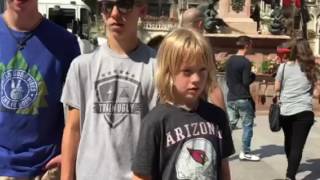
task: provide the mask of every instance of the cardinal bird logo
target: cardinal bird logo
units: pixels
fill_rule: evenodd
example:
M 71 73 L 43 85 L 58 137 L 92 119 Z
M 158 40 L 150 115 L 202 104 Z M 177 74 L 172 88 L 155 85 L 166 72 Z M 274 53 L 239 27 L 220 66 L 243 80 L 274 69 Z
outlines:
M 191 157 L 197 162 L 203 165 L 208 161 L 208 157 L 207 157 L 205 152 L 201 150 L 199 150 L 187 148 L 188 151 Z

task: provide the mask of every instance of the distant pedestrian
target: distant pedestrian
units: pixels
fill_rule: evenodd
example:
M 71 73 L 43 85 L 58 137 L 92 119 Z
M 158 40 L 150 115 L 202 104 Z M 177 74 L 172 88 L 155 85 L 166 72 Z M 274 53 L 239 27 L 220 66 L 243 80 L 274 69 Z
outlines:
M 252 49 L 252 41 L 250 37 L 246 36 L 240 36 L 236 43 L 238 50 L 237 54 L 232 56 L 227 60 L 226 65 L 226 82 L 228 87 L 227 102 L 227 109 L 231 128 L 235 129 L 239 120 L 242 120 L 243 133 L 242 134 L 242 149 L 239 155 L 239 160 L 258 161 L 261 159 L 258 156 L 251 153 L 251 142 L 253 134 L 253 126 L 255 114 L 255 104 L 251 95 L 250 90 L 250 85 L 255 79 L 255 74 L 251 72 L 252 66 L 251 62 L 244 56 Z
M 284 133 L 284 148 L 286 155 L 288 164 L 286 174 L 286 180 L 294 180 L 300 164 L 305 143 L 310 130 L 314 122 L 313 103 L 313 94 L 319 97 L 319 84 L 317 78 L 317 72 L 315 58 L 311 49 L 308 41 L 304 39 L 295 39 L 288 43 L 288 49 L 290 49 L 290 56 L 285 63 L 281 64 L 276 75 L 275 86 L 275 90 L 279 96 L 280 87 L 281 89 L 280 99 L 281 105 L 281 126 Z

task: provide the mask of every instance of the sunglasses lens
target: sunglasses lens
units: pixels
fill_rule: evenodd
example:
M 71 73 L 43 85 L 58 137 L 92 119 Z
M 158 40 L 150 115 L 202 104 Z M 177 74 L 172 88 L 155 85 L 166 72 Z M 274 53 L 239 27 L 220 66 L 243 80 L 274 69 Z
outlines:
M 135 4 L 124 1 L 119 1 L 121 2 L 117 3 L 118 10 L 122 13 L 126 13 L 130 12 L 133 8 L 133 5 Z
M 116 6 L 119 12 L 123 14 L 125 14 L 129 12 L 133 9 L 133 5 L 134 5 L 133 3 L 119 2 L 110 2 L 106 1 L 102 3 L 101 8 L 102 12 L 109 13 L 111 12 L 114 6 Z
M 111 12 L 113 7 L 115 4 L 111 2 L 103 2 L 101 5 L 101 11 L 105 13 L 107 13 Z
M 118 7 L 119 12 L 124 14 L 129 12 L 131 10 L 126 8 L 127 7 Z

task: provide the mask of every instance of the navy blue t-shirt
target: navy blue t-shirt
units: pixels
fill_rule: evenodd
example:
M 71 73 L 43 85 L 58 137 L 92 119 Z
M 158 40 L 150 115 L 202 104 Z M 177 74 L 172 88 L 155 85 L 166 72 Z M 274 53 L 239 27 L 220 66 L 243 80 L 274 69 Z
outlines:
M 0 176 L 21 177 L 32 177 L 40 174 L 46 163 L 51 159 L 60 153 L 62 135 L 64 124 L 63 107 L 59 100 L 61 95 L 63 83 L 70 64 L 73 59 L 80 54 L 79 46 L 77 42 L 76 37 L 57 25 L 45 19 L 41 23 L 33 32 L 33 36 L 29 36 L 30 32 L 22 32 L 10 31 L 6 25 L 2 16 L 0 16 L 0 83 L 1 81 L 0 96 Z M 27 36 L 31 37 L 26 41 L 24 49 L 18 51 L 17 42 Z
M 226 81 L 228 88 L 227 100 L 229 101 L 233 101 L 241 99 L 249 99 L 251 98 L 250 89 L 250 85 L 255 79 L 255 74 L 251 72 L 251 68 L 252 64 L 251 63 L 245 56 L 237 55 L 233 55 L 227 60 L 225 70 L 226 68 Z
M 221 161 L 234 153 L 234 148 L 229 125 L 225 112 L 221 109 L 204 101 L 200 101 L 199 105 L 196 111 L 189 111 L 170 104 L 160 104 L 151 111 L 144 119 L 141 127 L 139 141 L 132 167 L 133 172 L 141 175 L 152 176 L 152 180 L 200 179 L 221 180 Z

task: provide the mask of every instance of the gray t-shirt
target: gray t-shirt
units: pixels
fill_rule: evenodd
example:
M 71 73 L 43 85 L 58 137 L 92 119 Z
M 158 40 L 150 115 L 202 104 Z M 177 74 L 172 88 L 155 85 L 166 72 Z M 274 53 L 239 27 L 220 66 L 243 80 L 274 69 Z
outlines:
M 280 97 L 281 107 L 281 115 L 293 115 L 303 111 L 312 111 L 312 86 L 310 82 L 307 78 L 304 72 L 302 72 L 298 63 L 286 63 L 284 71 L 283 84 Z M 284 64 L 281 64 L 279 68 L 276 76 L 276 80 L 282 81 L 281 80 Z
M 64 104 L 74 107 L 80 110 L 81 130 L 81 136 L 78 150 L 76 166 L 76 176 L 77 180 L 100 180 L 104 179 L 117 180 L 128 180 L 132 178 L 132 174 L 130 169 L 133 156 L 135 152 L 142 118 L 155 106 L 157 97 L 154 85 L 155 52 L 147 46 L 142 44 L 133 52 L 128 55 L 120 55 L 112 51 L 106 43 L 90 54 L 81 55 L 73 61 L 69 70 L 61 99 Z

